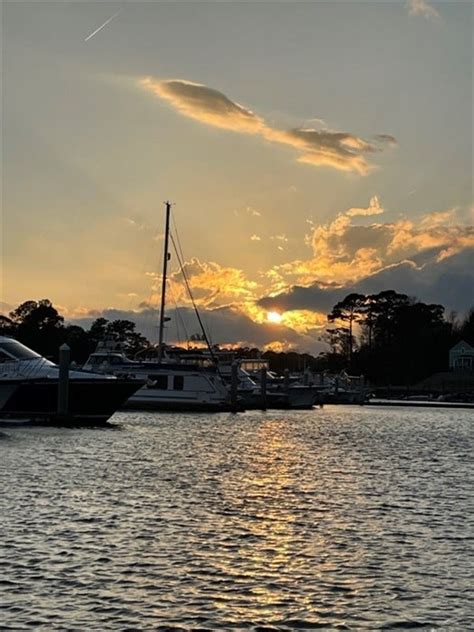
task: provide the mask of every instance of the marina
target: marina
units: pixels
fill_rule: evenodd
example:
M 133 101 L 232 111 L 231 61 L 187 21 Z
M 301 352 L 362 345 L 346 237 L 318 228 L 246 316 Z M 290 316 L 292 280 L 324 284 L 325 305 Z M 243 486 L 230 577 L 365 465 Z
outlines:
M 2 4 L 2 192 L 0 312 L 0 632 L 295 632 L 303 630 L 474 632 L 474 229 L 472 173 L 473 2 L 418 0 L 369 2 L 215 1 L 46 2 L 5 0 Z

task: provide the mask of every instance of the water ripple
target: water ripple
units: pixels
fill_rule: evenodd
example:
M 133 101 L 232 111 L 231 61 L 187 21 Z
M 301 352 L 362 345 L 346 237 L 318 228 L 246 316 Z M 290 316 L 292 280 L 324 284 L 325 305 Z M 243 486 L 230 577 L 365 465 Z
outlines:
M 250 630 L 261 631 L 311 629 L 474 629 L 474 613 L 470 599 L 473 581 L 472 542 L 474 538 L 472 480 L 472 412 L 453 410 L 380 410 L 355 407 L 328 407 L 310 412 L 222 415 L 116 414 L 117 431 L 85 429 L 9 428 L 0 445 L 2 478 L 0 542 L 1 629 L 78 630 Z

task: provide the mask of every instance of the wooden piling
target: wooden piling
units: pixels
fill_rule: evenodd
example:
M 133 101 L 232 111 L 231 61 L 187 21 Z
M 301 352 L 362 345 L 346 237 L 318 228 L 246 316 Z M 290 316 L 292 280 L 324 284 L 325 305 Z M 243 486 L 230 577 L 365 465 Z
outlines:
M 67 417 L 69 410 L 69 377 L 70 355 L 70 349 L 68 345 L 64 343 L 59 350 L 59 368 L 58 391 L 57 413 L 59 417 Z
M 261 398 L 261 409 L 266 411 L 267 407 L 267 370 L 264 365 L 261 369 L 260 376 Z
M 238 361 L 233 361 L 231 368 L 231 393 L 230 391 L 231 399 L 231 405 L 234 411 L 238 410 L 237 409 L 238 387 Z

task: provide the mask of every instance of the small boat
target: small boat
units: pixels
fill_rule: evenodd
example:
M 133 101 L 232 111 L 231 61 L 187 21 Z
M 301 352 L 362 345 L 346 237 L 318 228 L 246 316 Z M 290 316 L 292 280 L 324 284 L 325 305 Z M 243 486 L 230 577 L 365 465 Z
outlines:
M 0 420 L 10 422 L 14 420 L 53 423 L 89 423 L 94 424 L 106 422 L 143 383 L 138 380 L 126 379 L 73 369 L 69 373 L 67 414 L 58 414 L 59 367 L 13 338 L 0 336 Z

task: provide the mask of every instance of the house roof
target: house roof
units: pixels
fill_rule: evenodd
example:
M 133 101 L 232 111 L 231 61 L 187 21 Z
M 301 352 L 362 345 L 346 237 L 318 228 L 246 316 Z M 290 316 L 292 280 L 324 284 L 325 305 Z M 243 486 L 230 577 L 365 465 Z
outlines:
M 470 351 L 474 352 L 474 347 L 473 347 L 468 343 L 464 340 L 461 340 L 452 347 L 451 346 L 450 352 L 457 350 L 461 351 L 462 350 Z

